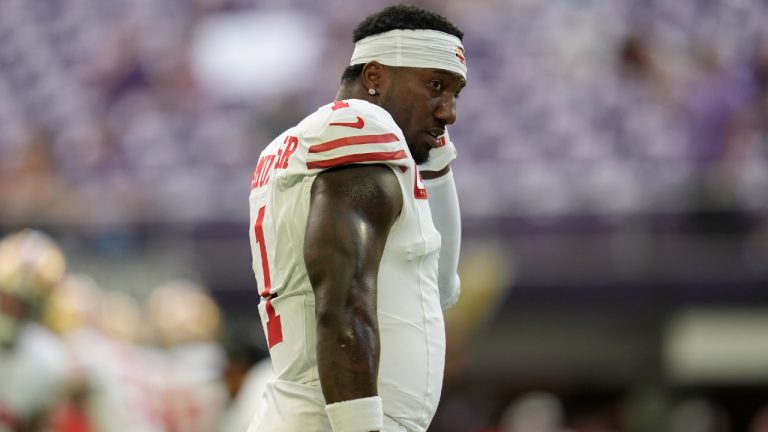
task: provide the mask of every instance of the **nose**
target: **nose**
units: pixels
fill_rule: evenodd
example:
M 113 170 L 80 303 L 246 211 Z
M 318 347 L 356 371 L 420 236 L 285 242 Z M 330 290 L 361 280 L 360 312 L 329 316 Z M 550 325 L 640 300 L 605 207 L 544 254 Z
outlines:
M 434 112 L 434 116 L 444 124 L 454 124 L 456 120 L 456 99 L 454 95 L 445 95 L 440 101 Z

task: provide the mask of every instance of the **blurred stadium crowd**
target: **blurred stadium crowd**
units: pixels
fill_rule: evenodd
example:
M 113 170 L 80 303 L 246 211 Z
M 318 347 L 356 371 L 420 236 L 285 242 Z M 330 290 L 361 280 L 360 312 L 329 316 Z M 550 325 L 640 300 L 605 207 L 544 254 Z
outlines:
M 34 226 L 52 235 L 63 246 L 35 231 L 7 238 L 0 255 L 0 427 L 20 421 L 13 404 L 35 408 L 21 414 L 54 431 L 240 431 L 255 390 L 239 392 L 247 370 L 265 354 L 248 348 L 260 335 L 241 337 L 219 331 L 249 326 L 259 332 L 247 241 L 247 187 L 258 154 L 274 135 L 331 99 L 352 49 L 351 28 L 387 1 L 236 0 L 4 0 L 0 2 L 0 234 Z M 525 353 L 513 350 L 514 317 L 503 305 L 515 283 L 521 312 L 531 304 L 577 328 L 574 310 L 541 308 L 575 297 L 574 286 L 595 297 L 590 284 L 649 302 L 649 310 L 669 307 L 659 288 L 637 288 L 638 281 L 606 280 L 618 262 L 600 260 L 600 252 L 615 255 L 629 245 L 618 276 L 644 275 L 636 267 L 659 265 L 664 281 L 695 281 L 689 289 L 715 300 L 736 292 L 749 302 L 756 292 L 764 304 L 768 277 L 768 3 L 761 0 L 554 0 L 423 1 L 415 2 L 442 12 L 464 29 L 470 81 L 459 102 L 459 121 L 450 132 L 460 151 L 454 168 L 465 222 L 463 263 L 464 299 L 448 318 L 450 343 L 444 402 L 431 429 L 437 432 L 554 432 L 653 431 L 688 432 L 768 431 L 764 387 L 747 389 L 749 406 L 726 406 L 698 391 L 671 397 L 663 384 L 575 395 L 554 376 L 509 383 L 542 364 L 525 364 L 515 376 L 483 377 L 519 365 L 489 348 L 504 349 L 525 360 Z M 694 242 L 685 247 L 654 245 L 646 230 L 660 219 L 680 233 L 722 236 L 739 244 Z M 579 371 L 602 368 L 614 355 L 602 339 Z M 567 243 L 586 218 L 597 235 Z M 498 340 L 482 332 L 495 319 L 509 325 Z M 554 351 L 551 371 L 575 367 Z M 526 235 L 543 227 L 558 236 L 556 242 Z M 596 277 L 577 271 L 594 252 Z M 30 267 L 35 284 L 17 280 Z M 265 371 L 256 367 L 251 374 L 257 387 Z M 483 339 L 486 356 L 469 352 Z M 557 250 L 572 253 L 558 262 Z M 605 330 L 602 321 L 591 334 Z
M 382 3 L 368 0 L 352 9 L 339 2 L 244 0 L 208 1 L 92 1 L 7 0 L 0 5 L 0 144 L 3 207 L 1 218 L 8 223 L 106 224 L 120 225 L 154 221 L 206 222 L 238 219 L 242 211 L 241 188 L 262 142 L 331 97 L 352 46 L 348 34 L 361 13 Z M 537 218 L 582 213 L 610 217 L 649 212 L 676 213 L 691 209 L 698 189 L 707 205 L 765 210 L 768 204 L 765 133 L 768 43 L 764 34 L 768 15 L 764 2 L 746 0 L 665 2 L 653 1 L 504 1 L 440 2 L 438 8 L 464 26 L 472 63 L 471 85 L 462 96 L 461 120 L 452 134 L 463 150 L 458 162 L 466 216 L 526 215 Z M 262 32 L 241 33 L 252 56 L 237 63 L 225 55 L 223 26 L 261 25 Z M 215 62 L 241 67 L 266 80 L 255 82 L 235 73 L 211 73 Z M 280 17 L 281 26 L 267 26 L 253 16 Z M 295 72 L 270 75 L 264 71 L 281 70 L 281 64 L 291 64 Z

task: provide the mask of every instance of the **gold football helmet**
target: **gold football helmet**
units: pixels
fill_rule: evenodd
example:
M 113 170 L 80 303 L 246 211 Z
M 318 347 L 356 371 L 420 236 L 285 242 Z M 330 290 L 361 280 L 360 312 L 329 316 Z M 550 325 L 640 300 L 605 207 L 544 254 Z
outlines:
M 143 336 L 143 315 L 139 304 L 135 299 L 125 292 L 114 290 L 104 290 L 100 304 L 99 322 L 101 330 L 110 337 L 123 342 L 132 343 L 137 343 L 141 341 Z
M 40 231 L 26 229 L 9 235 L 0 240 L 0 346 L 9 346 L 15 343 L 21 323 L 30 318 L 37 318 L 41 307 L 48 295 L 64 275 L 66 266 L 64 256 L 60 248 L 50 237 Z
M 44 299 L 61 280 L 65 274 L 66 266 L 64 255 L 55 241 L 40 231 L 29 229 L 24 230 L 8 235 L 0 241 L 0 291 L 28 302 L 35 302 Z
M 94 280 L 89 276 L 84 274 L 69 274 L 64 279 L 50 295 L 46 303 L 43 318 L 44 323 L 57 333 L 65 334 L 80 328 L 90 326 L 97 327 L 101 305 L 101 290 Z
M 178 344 L 205 341 L 212 341 L 217 338 L 221 319 L 219 308 L 203 287 L 193 282 L 185 280 L 175 280 L 158 287 L 149 295 L 147 307 L 150 321 L 155 339 L 162 346 L 173 346 Z

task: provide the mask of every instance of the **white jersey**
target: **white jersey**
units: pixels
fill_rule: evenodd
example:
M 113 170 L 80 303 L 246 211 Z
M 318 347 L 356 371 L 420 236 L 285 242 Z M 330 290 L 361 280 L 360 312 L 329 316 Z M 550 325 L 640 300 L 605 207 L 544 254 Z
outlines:
M 225 365 L 226 355 L 218 345 L 210 342 L 186 343 L 162 352 L 162 363 L 161 390 L 163 398 L 163 409 L 166 428 L 166 432 L 208 432 L 216 430 L 223 414 L 228 397 L 225 385 L 222 379 Z
M 345 100 L 326 105 L 272 141 L 262 153 L 253 177 L 250 196 L 251 230 L 250 239 L 253 256 L 253 266 L 262 298 L 259 309 L 277 380 L 268 389 L 267 400 L 279 404 L 281 394 L 288 399 L 302 393 L 308 403 L 317 403 L 319 411 L 314 412 L 315 430 L 329 431 L 319 380 L 315 350 L 316 344 L 315 299 L 303 260 L 303 243 L 310 204 L 311 187 L 318 174 L 326 169 L 351 164 L 382 164 L 390 167 L 400 183 L 403 199 L 403 207 L 388 236 L 378 273 L 378 319 L 381 349 L 377 389 L 383 401 L 385 415 L 411 431 L 425 431 L 436 409 L 442 386 L 445 349 L 445 333 L 437 283 L 440 236 L 433 224 L 425 189 L 402 132 L 388 113 L 380 107 L 361 100 Z M 298 426 L 282 421 L 280 430 L 298 430 Z
M 16 344 L 9 349 L 0 347 L 0 432 L 20 430 L 34 417 L 47 414 L 63 393 L 68 380 L 72 365 L 63 342 L 45 328 L 35 323 L 22 324 Z
M 72 342 L 81 356 L 81 366 L 89 387 L 88 400 L 88 413 L 95 431 L 124 432 L 144 431 L 149 432 L 166 432 L 159 384 L 162 364 L 160 354 L 150 349 L 108 337 L 96 331 L 87 330 L 80 333 Z

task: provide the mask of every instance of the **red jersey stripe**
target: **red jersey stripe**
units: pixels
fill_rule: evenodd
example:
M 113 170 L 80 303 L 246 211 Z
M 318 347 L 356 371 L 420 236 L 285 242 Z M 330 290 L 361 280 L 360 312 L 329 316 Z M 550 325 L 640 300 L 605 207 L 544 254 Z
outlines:
M 352 145 L 383 143 L 397 142 L 399 140 L 396 134 L 392 133 L 386 133 L 388 134 L 374 135 L 364 135 L 341 138 L 314 145 L 309 147 L 309 153 L 317 153 L 332 150 L 341 147 Z
M 364 153 L 351 155 L 330 159 L 311 162 L 307 162 L 307 168 L 330 168 L 347 164 L 351 164 L 365 162 L 372 162 L 396 160 L 403 159 L 407 157 L 406 153 L 403 149 L 398 151 L 390 152 L 384 152 Z

